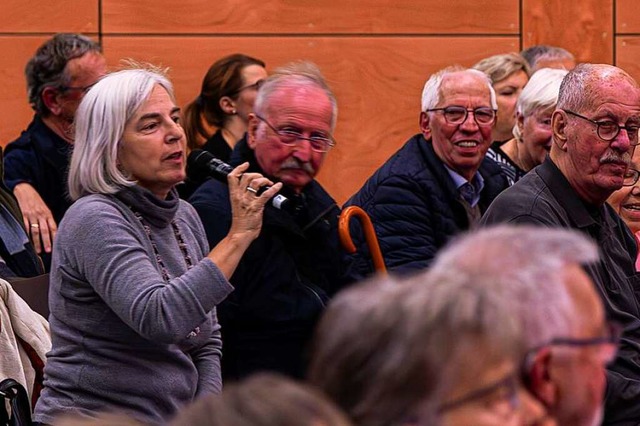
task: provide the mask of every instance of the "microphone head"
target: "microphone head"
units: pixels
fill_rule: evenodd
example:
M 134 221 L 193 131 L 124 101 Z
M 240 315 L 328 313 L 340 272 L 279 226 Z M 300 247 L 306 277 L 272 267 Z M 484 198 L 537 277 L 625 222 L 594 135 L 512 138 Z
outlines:
M 212 154 L 204 150 L 200 149 L 195 149 L 190 152 L 187 158 L 187 167 L 194 169 L 208 168 L 207 166 L 211 159 L 216 158 Z
M 226 179 L 228 174 L 233 171 L 233 167 L 232 167 L 219 159 L 209 152 L 201 149 L 196 149 L 190 153 L 187 159 L 187 171 L 195 176 L 202 176 L 203 178 L 209 176 L 226 183 Z

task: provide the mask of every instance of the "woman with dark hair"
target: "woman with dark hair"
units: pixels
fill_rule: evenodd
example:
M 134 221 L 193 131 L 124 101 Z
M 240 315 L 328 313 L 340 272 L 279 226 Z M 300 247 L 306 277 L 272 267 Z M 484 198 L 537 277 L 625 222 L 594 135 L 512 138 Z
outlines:
M 209 69 L 203 80 L 200 95 L 184 108 L 184 125 L 188 150 L 199 149 L 206 150 L 222 161 L 227 161 L 236 142 L 243 138 L 247 130 L 248 114 L 252 111 L 257 91 L 267 76 L 264 61 L 242 54 L 234 54 L 219 59 Z M 179 188 L 182 198 L 187 198 L 206 178 L 187 168 L 188 182 Z M 218 130 L 212 133 L 213 128 Z

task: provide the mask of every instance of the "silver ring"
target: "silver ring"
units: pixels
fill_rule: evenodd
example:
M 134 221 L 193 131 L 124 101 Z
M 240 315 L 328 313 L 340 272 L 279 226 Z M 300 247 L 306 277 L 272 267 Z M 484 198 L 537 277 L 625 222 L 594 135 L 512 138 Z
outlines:
M 39 228 L 39 224 L 35 223 L 34 223 L 30 224 L 31 229 L 32 228 L 36 228 L 37 229 Z
M 248 187 L 247 185 L 246 190 L 255 194 L 259 193 L 257 192 L 259 191 L 249 186 Z

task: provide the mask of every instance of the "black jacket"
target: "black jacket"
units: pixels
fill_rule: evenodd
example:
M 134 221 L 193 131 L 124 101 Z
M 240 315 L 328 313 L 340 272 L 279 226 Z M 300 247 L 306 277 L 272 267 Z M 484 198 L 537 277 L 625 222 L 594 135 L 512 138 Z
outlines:
M 370 177 L 364 185 L 343 207 L 355 205 L 364 209 L 372 220 L 387 268 L 399 274 L 428 267 L 436 254 L 453 236 L 470 228 L 465 208 L 460 201 L 457 188 L 442 162 L 437 156 L 430 141 L 425 140 L 420 133 L 410 139 Z M 490 159 L 484 158 L 479 171 L 485 181 L 479 204 L 481 212 L 485 211 L 491 202 L 508 184 L 498 165 Z M 351 256 L 353 263 L 348 273 L 349 281 L 358 280 L 373 272 L 370 254 L 359 226 L 352 224 L 351 234 L 357 249 L 356 254 Z
M 25 182 L 33 186 L 51 211 L 58 226 L 64 214 L 72 202 L 68 196 L 67 183 L 67 175 L 71 152 L 71 145 L 47 127 L 39 116 L 35 115 L 27 130 L 23 131 L 20 137 L 6 146 L 4 162 L 5 172 L 4 178 L 8 187 L 12 192 L 17 184 Z
M 303 377 L 306 347 L 316 322 L 328 300 L 340 287 L 338 279 L 340 275 L 337 227 L 337 221 L 340 210 L 333 200 L 316 181 L 312 181 L 299 197 L 285 189 L 281 192 L 293 202 L 292 212 L 278 210 L 270 206 L 265 209 L 262 231 L 246 252 L 230 281 L 236 289 L 217 309 L 223 337 L 223 378 L 227 380 L 240 378 L 260 370 L 277 371 L 295 377 Z M 228 232 L 231 222 L 231 213 L 227 185 L 210 179 L 198 188 L 190 200 L 202 219 L 211 247 L 215 246 Z M 251 171 L 261 172 L 250 149 L 243 140 L 235 146 L 230 163 L 236 165 L 244 161 L 251 162 Z

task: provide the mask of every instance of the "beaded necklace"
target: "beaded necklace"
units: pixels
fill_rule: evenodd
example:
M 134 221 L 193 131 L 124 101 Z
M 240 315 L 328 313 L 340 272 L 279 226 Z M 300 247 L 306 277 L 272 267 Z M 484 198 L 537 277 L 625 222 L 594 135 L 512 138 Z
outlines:
M 156 244 L 152 236 L 151 230 L 150 226 L 145 223 L 141 214 L 132 208 L 130 207 L 135 216 L 140 222 L 152 245 L 157 263 L 161 270 L 162 275 L 165 282 L 169 282 L 169 275 L 163 260 L 159 252 Z M 193 262 L 188 252 L 187 247 L 180 230 L 174 219 L 170 222 L 179 247 L 182 253 L 187 266 L 187 270 L 193 268 Z

